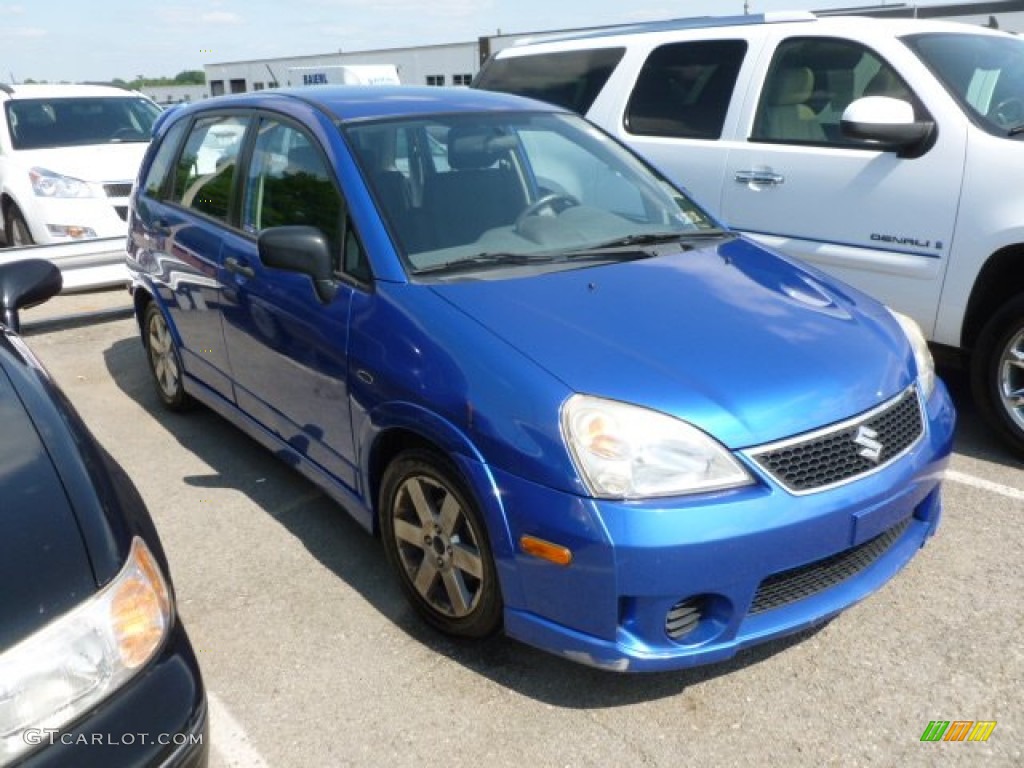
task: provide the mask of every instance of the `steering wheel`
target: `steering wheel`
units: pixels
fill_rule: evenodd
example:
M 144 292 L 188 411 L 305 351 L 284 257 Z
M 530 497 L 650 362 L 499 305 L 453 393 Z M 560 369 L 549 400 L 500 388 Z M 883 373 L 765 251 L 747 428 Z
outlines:
M 1021 97 L 1015 96 L 1011 96 L 997 103 L 990 113 L 993 118 L 1003 127 L 1010 127 L 1018 125 L 1024 122 L 1024 101 Z
M 518 231 L 528 218 L 538 215 L 546 209 L 550 209 L 556 215 L 569 208 L 580 205 L 579 199 L 567 194 L 551 193 L 543 196 L 528 206 L 517 216 L 514 227 Z

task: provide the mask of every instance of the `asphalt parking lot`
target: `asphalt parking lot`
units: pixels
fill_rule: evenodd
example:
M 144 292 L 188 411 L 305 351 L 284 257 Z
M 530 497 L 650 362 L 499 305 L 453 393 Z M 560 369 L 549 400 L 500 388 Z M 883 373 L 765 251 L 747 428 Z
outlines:
M 133 477 L 155 518 L 172 566 L 180 610 L 200 658 L 212 705 L 212 766 L 579 766 L 798 765 L 803 766 L 1024 765 L 1024 619 L 1024 473 L 1021 464 L 994 442 L 971 407 L 961 376 L 945 371 L 961 413 L 955 453 L 945 488 L 945 514 L 939 533 L 902 573 L 877 594 L 815 631 L 744 653 L 728 664 L 654 676 L 623 676 L 581 667 L 500 637 L 475 646 L 452 642 L 427 629 L 406 605 L 378 544 L 303 478 L 209 411 L 174 416 L 162 410 L 150 381 L 126 292 L 117 291 L 57 298 L 22 315 L 27 339 L 99 439 Z M 997 721 L 988 742 L 921 743 L 920 738 L 931 720 Z M 108 313 L 97 321 L 50 325 L 44 319 L 99 311 Z

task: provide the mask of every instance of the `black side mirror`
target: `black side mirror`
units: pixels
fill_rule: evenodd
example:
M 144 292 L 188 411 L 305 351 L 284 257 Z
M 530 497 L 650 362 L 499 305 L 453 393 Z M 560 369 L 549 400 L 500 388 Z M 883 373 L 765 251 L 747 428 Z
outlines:
M 283 226 L 267 229 L 260 233 L 257 243 L 260 260 L 268 267 L 302 273 L 311 277 L 318 297 L 325 303 L 333 299 L 337 291 L 337 284 L 334 277 L 331 255 L 327 239 L 323 232 L 315 227 L 303 226 Z
M 20 330 L 19 310 L 41 304 L 61 291 L 63 285 L 62 276 L 59 269 L 52 263 L 43 259 L 31 258 L 0 265 L 0 313 L 2 322 L 15 332 Z

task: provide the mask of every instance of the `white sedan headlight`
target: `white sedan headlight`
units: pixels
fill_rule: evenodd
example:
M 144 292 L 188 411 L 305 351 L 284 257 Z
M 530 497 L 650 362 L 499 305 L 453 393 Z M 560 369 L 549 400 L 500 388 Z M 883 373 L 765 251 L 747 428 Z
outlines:
M 0 654 L 0 764 L 5 764 L 29 748 L 33 741 L 24 737 L 29 729 L 58 729 L 88 711 L 134 676 L 155 654 L 162 644 L 171 624 L 171 601 L 168 587 L 156 561 L 143 541 L 136 537 L 126 563 L 116 578 L 101 591 L 76 608 Z
M 936 379 L 934 362 L 923 333 L 917 322 L 908 316 L 891 309 L 887 308 L 901 326 L 912 348 L 918 375 L 918 379 L 924 396 L 927 399 L 935 388 Z
M 752 477 L 725 447 L 692 425 L 665 414 L 630 404 L 584 395 L 574 395 L 564 403 L 561 414 L 562 432 L 578 470 L 593 495 L 602 498 L 633 499 L 687 494 L 735 487 L 753 483 Z
M 53 172 L 43 168 L 35 167 L 29 170 L 30 180 L 35 196 L 61 198 L 86 198 L 94 196 L 93 190 L 87 182 Z

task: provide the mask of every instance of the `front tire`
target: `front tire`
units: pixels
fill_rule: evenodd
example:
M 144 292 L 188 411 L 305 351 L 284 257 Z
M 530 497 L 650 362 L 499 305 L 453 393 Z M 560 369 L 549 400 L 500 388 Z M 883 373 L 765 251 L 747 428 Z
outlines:
M 17 206 L 12 204 L 8 209 L 4 218 L 4 223 L 6 240 L 9 247 L 22 247 L 34 245 L 35 243 L 30 230 L 24 217 L 20 210 Z
M 172 334 L 162 313 L 156 303 L 151 301 L 145 308 L 143 323 L 143 334 L 149 367 L 153 377 L 157 392 L 165 407 L 173 411 L 183 411 L 191 409 L 194 405 L 194 401 L 184 390 L 182 378 L 183 369 L 179 353 Z
M 1006 303 L 997 311 L 983 328 L 971 357 L 971 376 L 972 390 L 982 415 L 1003 441 L 1019 456 L 1024 457 L 1024 294 Z
M 447 634 L 468 638 L 482 638 L 492 634 L 502 625 L 503 605 L 491 549 L 480 511 L 454 467 L 440 455 L 425 450 L 409 450 L 400 454 L 391 462 L 383 476 L 379 504 L 381 533 L 388 560 L 397 573 L 404 593 L 418 613 L 431 625 Z

